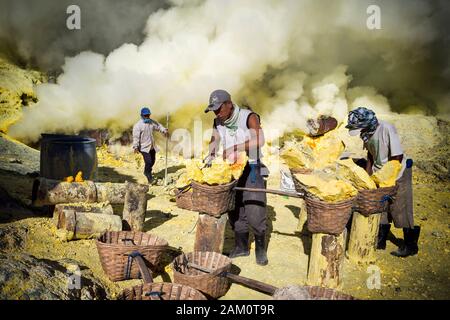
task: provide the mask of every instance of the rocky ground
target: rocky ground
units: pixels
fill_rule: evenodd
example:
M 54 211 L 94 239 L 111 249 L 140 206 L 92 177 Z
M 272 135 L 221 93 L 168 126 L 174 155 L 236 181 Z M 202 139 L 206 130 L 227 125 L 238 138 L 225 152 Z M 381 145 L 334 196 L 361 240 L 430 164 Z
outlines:
M 94 240 L 84 240 L 64 242 L 57 239 L 51 220 L 42 209 L 31 207 L 31 185 L 39 170 L 39 152 L 11 139 L 5 134 L 0 134 L 0 299 L 115 299 L 122 289 L 140 283 L 141 279 L 113 283 L 107 278 L 101 266 Z M 416 224 L 422 227 L 418 255 L 406 258 L 396 258 L 389 254 L 401 244 L 402 230 L 393 229 L 385 251 L 376 251 L 377 261 L 373 266 L 354 265 L 345 259 L 342 291 L 361 299 L 450 299 L 450 276 L 449 235 L 450 231 L 449 208 L 450 191 L 449 176 L 450 161 L 448 121 L 442 118 L 408 115 L 388 114 L 379 117 L 395 124 L 400 133 L 406 154 L 414 159 L 414 203 Z M 244 276 L 252 278 L 280 287 L 295 284 L 305 284 L 312 236 L 304 228 L 306 213 L 301 210 L 301 200 L 268 194 L 268 223 L 269 227 L 268 244 L 269 266 L 256 266 L 253 243 L 250 257 L 233 259 L 234 269 Z M 161 236 L 173 247 L 182 247 L 185 252 L 193 250 L 197 213 L 177 208 L 170 187 L 180 174 L 182 169 L 179 158 L 174 156 L 169 157 L 169 187 L 163 188 L 164 160 L 161 152 L 156 159 L 155 171 L 160 184 L 150 188 L 145 225 L 145 231 Z M 142 161 L 126 148 L 110 148 L 102 147 L 97 150 L 99 159 L 98 181 L 124 182 L 125 180 L 144 183 L 145 179 L 142 173 Z M 271 299 L 267 295 L 233 284 L 228 292 L 222 299 Z M 277 156 L 266 153 L 266 163 L 272 171 L 267 186 L 278 190 L 280 183 Z M 346 152 L 352 157 L 364 156 L 360 141 L 347 135 L 344 129 L 340 127 L 340 133 L 346 144 Z M 170 264 L 172 257 L 166 256 L 164 272 L 154 278 L 156 282 L 173 280 Z M 380 270 L 381 287 L 370 289 L 367 284 L 374 270 Z M 81 274 L 81 290 L 70 290 L 69 278 L 76 272 Z M 229 252 L 233 245 L 233 234 L 227 226 L 224 252 Z M 122 206 L 114 206 L 115 213 L 121 215 Z

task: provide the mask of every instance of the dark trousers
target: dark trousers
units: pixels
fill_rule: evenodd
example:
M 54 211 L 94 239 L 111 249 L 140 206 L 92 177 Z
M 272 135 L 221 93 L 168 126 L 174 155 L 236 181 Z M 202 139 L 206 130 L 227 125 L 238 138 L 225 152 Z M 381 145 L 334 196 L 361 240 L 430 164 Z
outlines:
M 233 230 L 237 233 L 245 233 L 249 231 L 249 225 L 253 230 L 254 234 L 258 236 L 264 234 L 267 228 L 266 222 L 267 220 L 267 213 L 266 206 L 267 200 L 266 193 L 258 192 L 236 191 L 235 210 L 230 212 L 229 213 L 229 219 Z M 257 188 L 266 189 L 266 183 L 261 173 L 261 164 L 257 165 L 254 176 L 250 174 L 251 170 L 248 163 L 237 185 L 238 187 Z
M 150 183 L 152 180 L 152 168 L 155 162 L 155 156 L 156 152 L 155 149 L 152 149 L 148 152 L 143 152 L 141 151 L 142 156 L 143 154 L 144 164 L 145 162 L 144 174 L 147 178 Z

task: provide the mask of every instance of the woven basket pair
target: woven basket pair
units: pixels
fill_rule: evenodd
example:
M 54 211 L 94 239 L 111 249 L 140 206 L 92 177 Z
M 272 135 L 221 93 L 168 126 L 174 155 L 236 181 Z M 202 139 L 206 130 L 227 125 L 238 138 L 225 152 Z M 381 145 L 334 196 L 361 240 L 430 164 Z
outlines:
M 117 298 L 120 300 L 207 300 L 203 294 L 197 290 L 191 287 L 174 283 L 166 283 L 148 283 L 132 287 L 133 288 L 124 289 L 123 293 Z
M 230 286 L 230 282 L 227 277 L 220 275 L 230 271 L 231 269 L 232 260 L 224 255 L 214 252 L 201 252 L 197 251 L 186 254 L 182 254 L 174 259 L 172 265 L 174 278 L 174 282 L 192 287 L 200 291 L 209 298 L 216 299 L 226 294 Z M 188 266 L 188 263 L 193 263 L 202 267 L 212 270 L 212 273 L 206 273 Z
M 233 210 L 235 206 L 235 193 L 234 188 L 237 183 L 237 179 L 232 182 L 224 185 L 211 186 L 203 184 L 200 184 L 194 181 L 192 182 L 193 194 L 193 204 L 196 211 L 210 215 L 216 217 L 220 217 L 222 214 Z
M 183 209 L 194 211 L 197 211 L 194 206 L 193 199 L 193 193 L 190 186 L 187 186 L 189 187 L 180 190 L 176 190 L 175 193 L 177 207 Z
M 315 233 L 321 233 L 337 235 L 343 232 L 350 218 L 356 197 L 343 201 L 332 203 L 323 201 L 307 196 L 305 199 L 307 211 L 307 227 L 310 232 Z
M 119 281 L 131 279 L 137 279 L 142 277 L 141 273 L 139 269 L 138 263 L 133 263 L 133 255 L 138 254 L 142 257 L 149 270 L 153 272 L 157 271 L 160 266 L 162 255 L 168 248 L 168 242 L 160 237 L 142 232 L 124 231 L 110 231 L 103 234 L 96 242 L 98 252 L 103 269 L 111 281 Z
M 397 192 L 398 186 L 397 186 L 374 189 L 366 190 L 358 190 L 358 194 L 356 200 L 354 210 L 358 212 L 367 217 L 372 214 L 382 213 L 387 211 L 390 203 L 391 203 Z

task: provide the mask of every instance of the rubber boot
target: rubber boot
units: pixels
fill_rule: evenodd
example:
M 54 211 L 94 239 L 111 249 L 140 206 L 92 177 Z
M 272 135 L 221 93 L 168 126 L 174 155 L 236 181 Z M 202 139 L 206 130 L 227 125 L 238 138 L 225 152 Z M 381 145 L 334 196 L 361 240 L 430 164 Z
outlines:
M 148 181 L 148 184 L 151 185 L 153 181 L 153 178 L 151 173 L 149 174 L 145 174 L 146 177 Z
M 377 249 L 380 250 L 385 250 L 386 246 L 386 242 L 391 226 L 390 224 L 380 224 L 379 227 L 378 238 L 377 245 Z
M 393 255 L 399 257 L 405 257 L 414 255 L 418 253 L 418 240 L 420 233 L 420 227 L 418 226 L 413 227 L 415 228 L 403 228 L 404 238 L 404 245 L 396 251 L 391 253 Z
M 255 235 L 255 247 L 256 261 L 258 265 L 263 265 L 263 266 L 268 264 L 267 253 L 266 255 L 265 238 L 265 234 L 261 234 L 263 235 L 258 235 L 260 236 Z
M 248 232 L 244 233 L 239 233 L 235 232 L 235 247 L 231 253 L 229 254 L 229 258 L 233 258 L 245 256 L 249 256 L 249 234 Z

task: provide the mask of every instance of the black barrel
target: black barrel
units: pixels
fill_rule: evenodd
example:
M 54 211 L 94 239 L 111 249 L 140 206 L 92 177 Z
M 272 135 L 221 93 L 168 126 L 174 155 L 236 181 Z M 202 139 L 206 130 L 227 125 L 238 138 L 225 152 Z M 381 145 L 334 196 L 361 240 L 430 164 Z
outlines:
M 61 180 L 68 176 L 75 176 L 80 171 L 82 171 L 84 180 L 96 180 L 97 176 L 97 165 L 96 140 L 94 139 L 81 136 L 54 134 L 42 134 L 40 158 L 40 176 L 50 179 Z

